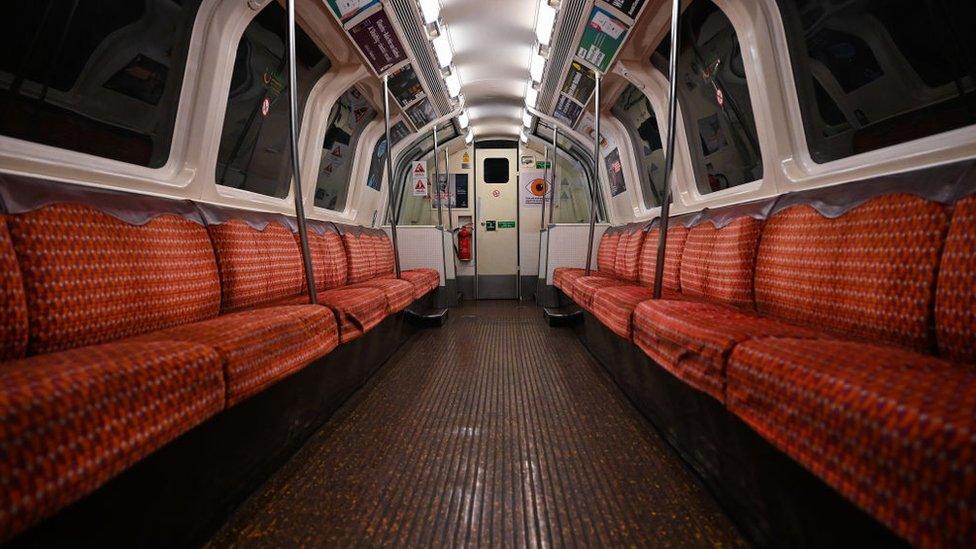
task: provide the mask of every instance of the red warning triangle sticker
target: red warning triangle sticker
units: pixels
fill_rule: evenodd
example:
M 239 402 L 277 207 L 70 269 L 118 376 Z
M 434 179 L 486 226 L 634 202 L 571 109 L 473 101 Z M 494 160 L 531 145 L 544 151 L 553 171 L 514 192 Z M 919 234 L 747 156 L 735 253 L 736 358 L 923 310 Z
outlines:
M 420 191 L 426 191 L 426 183 L 422 180 L 417 180 L 415 187 L 415 190 Z
M 338 158 L 342 157 L 341 149 L 339 145 L 336 145 L 331 152 L 332 155 Z
M 414 170 L 414 174 L 424 174 L 426 173 L 426 169 L 424 165 L 422 164 L 417 164 Z

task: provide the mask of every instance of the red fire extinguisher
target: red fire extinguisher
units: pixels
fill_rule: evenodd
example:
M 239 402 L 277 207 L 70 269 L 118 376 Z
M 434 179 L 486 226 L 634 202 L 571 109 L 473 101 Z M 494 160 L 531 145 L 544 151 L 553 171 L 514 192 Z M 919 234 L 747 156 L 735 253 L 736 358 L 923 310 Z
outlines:
M 458 233 L 458 258 L 463 261 L 471 261 L 471 241 L 472 233 L 468 225 L 466 225 L 461 227 Z

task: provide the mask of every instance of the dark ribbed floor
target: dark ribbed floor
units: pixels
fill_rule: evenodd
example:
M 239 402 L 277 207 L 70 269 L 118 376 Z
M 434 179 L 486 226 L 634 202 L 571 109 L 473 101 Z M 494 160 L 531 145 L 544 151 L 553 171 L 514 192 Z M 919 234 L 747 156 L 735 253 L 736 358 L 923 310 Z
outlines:
M 743 545 L 740 536 L 712 499 L 620 393 L 569 330 L 547 327 L 538 308 L 507 302 L 484 302 L 451 311 L 447 327 L 422 332 L 401 350 L 379 375 L 238 510 L 211 542 L 215 546 L 242 545 L 283 546 L 298 545 L 491 545 L 495 546 L 632 545 Z

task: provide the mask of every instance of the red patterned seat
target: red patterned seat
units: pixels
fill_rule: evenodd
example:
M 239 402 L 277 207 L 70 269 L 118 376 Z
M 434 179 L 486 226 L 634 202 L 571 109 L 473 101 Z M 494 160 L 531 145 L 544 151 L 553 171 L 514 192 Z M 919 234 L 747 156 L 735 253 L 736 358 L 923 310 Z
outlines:
M 752 339 L 770 337 L 818 338 L 825 337 L 819 332 L 712 303 L 683 300 L 662 300 L 643 301 L 636 307 L 633 317 L 634 342 L 655 362 L 689 384 L 721 401 L 725 401 L 725 370 L 727 357 L 739 343 Z
M 621 235 L 609 229 L 602 235 L 597 252 L 596 268 L 591 270 L 591 275 L 615 278 L 616 256 Z M 573 289 L 576 281 L 585 275 L 585 269 L 570 267 L 557 267 L 553 273 L 553 285 L 573 300 Z
M 762 225 L 761 221 L 748 217 L 740 217 L 718 229 L 710 220 L 689 229 L 681 256 L 680 278 L 681 293 L 690 297 L 701 298 L 746 309 L 754 309 L 753 292 L 753 280 L 756 256 Z
M 269 221 L 261 228 L 256 228 L 238 218 L 207 226 L 220 268 L 221 288 L 222 292 L 221 309 L 224 313 L 262 305 L 300 294 L 303 286 L 303 268 L 300 250 L 294 239 L 291 229 L 275 221 Z
M 345 343 L 353 340 L 372 329 L 385 319 L 388 307 L 386 297 L 380 289 L 366 287 L 343 287 L 320 292 L 317 297 L 319 304 L 327 306 L 333 310 L 339 323 L 340 341 Z
M 976 468 L 976 369 L 894 347 L 843 341 L 780 339 L 759 339 L 742 343 L 733 351 L 728 364 L 728 407 L 762 436 L 910 542 L 920 546 L 973 546 L 976 541 Z
M 6 224 L 6 216 L 0 214 L 0 361 L 8 360 L 24 356 L 28 341 L 28 314 L 22 278 L 16 255 Z
M 220 305 L 220 283 L 214 255 L 206 229 L 198 223 L 174 214 L 159 215 L 140 225 L 131 224 L 88 206 L 77 204 L 54 204 L 29 212 L 8 216 L 8 224 L 22 274 L 30 320 L 29 354 L 40 354 L 111 341 L 180 324 L 200 321 L 217 315 Z
M 327 308 L 316 305 L 291 305 L 252 309 L 224 315 L 207 321 L 175 327 L 145 335 L 139 338 L 156 341 L 182 341 L 207 345 L 215 349 L 221 357 L 226 383 L 228 406 L 235 404 L 259 392 L 268 386 L 292 374 L 333 350 L 339 343 L 339 333 L 335 317 Z
M 570 296 L 579 306 L 588 311 L 592 311 L 593 300 L 595 295 L 598 290 L 623 286 L 631 286 L 636 284 L 632 281 L 619 278 L 614 275 L 609 276 L 600 274 L 593 274 L 590 276 L 582 276 L 576 279 L 573 284 Z
M 392 277 L 376 278 L 348 286 L 350 288 L 374 288 L 382 292 L 386 301 L 386 313 L 391 314 L 399 312 L 405 309 L 414 301 L 417 288 L 410 280 L 398 279 Z
M 628 340 L 632 338 L 632 319 L 633 313 L 638 304 L 653 297 L 653 284 L 656 271 L 657 248 L 660 231 L 658 227 L 648 232 L 641 250 L 638 277 L 641 286 L 615 286 L 597 290 L 593 296 L 591 310 L 595 317 L 616 334 Z M 663 288 L 662 296 L 669 299 L 678 298 L 680 261 L 688 229 L 681 225 L 669 227 L 666 251 Z
M 940 254 L 949 224 L 949 207 L 908 194 L 893 194 L 875 198 L 834 218 L 828 218 L 809 206 L 795 206 L 779 212 L 767 221 L 759 247 L 755 277 L 757 310 L 762 314 L 793 323 L 831 331 L 842 337 L 899 345 L 929 353 L 935 346 L 932 329 L 936 276 Z
M 92 491 L 134 463 L 224 408 L 224 379 L 218 354 L 211 347 L 169 341 L 149 342 L 125 341 L 86 347 L 0 363 L 0 473 L 0 541 L 8 540 L 14 535 Z
M 414 285 L 415 289 L 414 298 L 419 299 L 428 293 L 436 289 L 440 286 L 440 274 L 436 269 L 422 268 L 406 270 L 401 271 L 401 278 L 409 281 Z M 395 275 L 388 274 L 383 277 L 390 277 Z
M 346 228 L 342 236 L 346 254 L 348 269 L 347 283 L 354 284 L 365 281 L 375 277 L 376 269 L 374 265 L 374 246 L 368 235 L 361 233 L 357 227 Z
M 976 365 L 976 196 L 971 196 L 955 204 L 950 228 L 941 259 L 937 287 L 935 323 L 939 350 L 942 355 L 951 359 Z
M 315 223 L 310 223 L 308 233 L 309 248 L 312 261 L 316 288 L 321 291 L 344 286 L 347 281 L 347 260 L 341 236 L 329 226 L 325 226 Z M 303 267 L 302 274 L 302 292 L 307 291 L 307 283 Z M 295 233 L 294 237 L 298 243 L 299 236 Z

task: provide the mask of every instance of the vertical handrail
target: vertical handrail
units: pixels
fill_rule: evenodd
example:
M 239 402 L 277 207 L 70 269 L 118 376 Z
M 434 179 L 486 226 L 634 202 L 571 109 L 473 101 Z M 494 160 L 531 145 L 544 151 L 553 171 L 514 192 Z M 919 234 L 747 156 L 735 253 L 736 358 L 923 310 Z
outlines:
M 558 128 L 554 123 L 553 128 L 552 148 L 553 154 L 551 169 L 552 188 L 550 194 L 549 215 L 549 225 L 553 225 L 554 215 L 554 206 L 556 186 L 556 166 L 558 159 L 557 139 L 558 137 Z
M 544 190 L 541 205 L 542 206 L 540 222 L 540 232 L 546 228 L 546 203 L 545 190 L 553 191 L 549 183 L 549 148 L 546 144 L 544 155 L 544 171 L 543 178 Z M 541 235 L 540 237 L 540 243 L 541 241 Z
M 680 41 L 680 28 L 681 0 L 672 0 L 671 27 L 671 39 L 669 59 L 669 83 L 667 140 L 667 145 L 664 174 L 664 190 L 662 197 L 658 244 L 653 292 L 653 299 L 660 299 L 663 291 L 663 279 L 667 237 L 669 222 L 671 195 L 671 178 L 673 170 L 676 136 L 676 117 L 678 104 L 677 89 L 677 66 Z
M 298 100 L 296 52 L 296 28 L 294 0 L 288 0 L 288 29 L 289 105 L 289 120 L 294 201 L 304 270 L 311 304 L 317 304 L 317 295 L 313 267 L 308 238 L 300 173 L 298 145 Z
M 393 179 L 394 179 L 393 171 L 392 152 L 393 146 L 390 133 L 390 106 L 389 75 L 383 75 L 384 102 L 384 113 L 385 135 L 387 146 L 387 171 L 388 183 L 387 187 L 388 201 L 390 212 L 391 238 L 394 251 L 394 262 L 396 278 L 401 278 L 401 270 L 397 234 L 397 222 L 393 207 L 393 202 L 395 198 Z
M 445 165 L 445 186 L 447 190 L 448 225 L 449 231 L 453 234 L 453 219 L 452 200 L 456 198 L 452 196 L 452 186 L 449 179 L 449 151 L 446 146 L 444 151 Z M 452 237 L 452 243 L 453 241 L 453 236 Z
M 433 134 L 433 158 L 434 162 L 433 177 L 433 184 L 428 187 L 436 189 L 436 200 L 438 215 L 438 228 L 443 229 L 443 213 L 439 175 L 438 162 L 438 154 L 439 150 L 438 143 L 438 136 L 436 124 L 435 124 L 432 130 Z
M 597 190 L 600 180 L 599 176 L 600 150 L 600 118 L 601 75 L 600 71 L 595 71 L 594 121 L 594 153 L 593 157 L 594 167 L 594 181 L 591 187 L 590 219 L 586 260 L 585 275 L 590 276 L 592 269 L 592 261 L 593 241 L 595 233 L 595 226 L 597 215 L 596 200 L 597 202 Z

